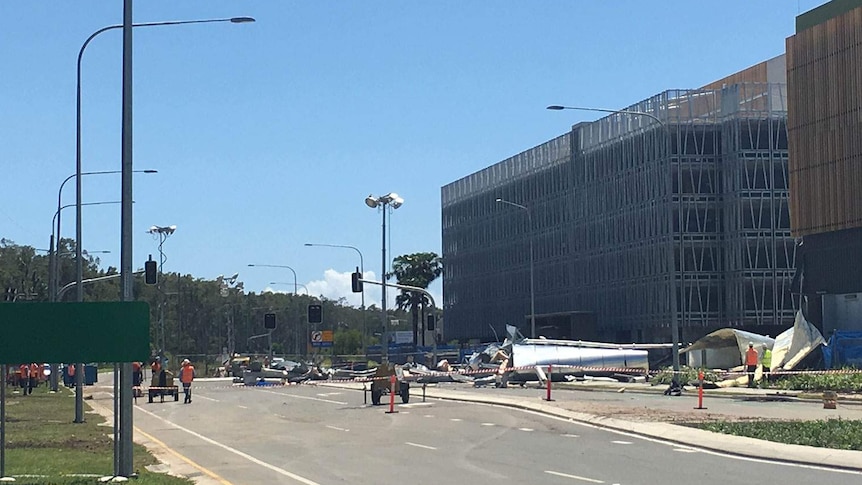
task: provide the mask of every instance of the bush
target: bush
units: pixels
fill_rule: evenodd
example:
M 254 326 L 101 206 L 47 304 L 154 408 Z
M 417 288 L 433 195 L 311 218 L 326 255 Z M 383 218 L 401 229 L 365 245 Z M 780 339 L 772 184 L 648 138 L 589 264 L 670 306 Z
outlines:
M 854 373 L 816 373 L 796 374 L 780 377 L 775 384 L 779 389 L 819 392 L 828 390 L 847 393 L 862 392 L 862 372 Z
M 775 421 L 729 422 L 705 423 L 697 425 L 706 430 L 782 443 L 850 450 L 862 450 L 862 421 L 856 420 L 829 419 L 825 420 L 797 422 L 798 421 L 783 422 Z

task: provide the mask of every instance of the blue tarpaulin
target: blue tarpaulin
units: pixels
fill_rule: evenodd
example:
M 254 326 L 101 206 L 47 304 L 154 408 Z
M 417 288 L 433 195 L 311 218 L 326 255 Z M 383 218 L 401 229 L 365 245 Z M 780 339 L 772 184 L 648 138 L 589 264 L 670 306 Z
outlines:
M 840 331 L 835 331 L 829 340 L 828 346 L 823 347 L 823 353 L 825 365 L 827 369 L 839 368 L 847 366 L 862 368 L 862 332 Z

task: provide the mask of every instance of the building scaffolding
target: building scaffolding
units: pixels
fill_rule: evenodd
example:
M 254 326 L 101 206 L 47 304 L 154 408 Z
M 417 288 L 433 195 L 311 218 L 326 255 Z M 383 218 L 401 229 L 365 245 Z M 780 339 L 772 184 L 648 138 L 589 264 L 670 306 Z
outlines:
M 445 333 L 456 339 L 488 339 L 507 322 L 521 326 L 529 319 L 529 241 L 535 239 L 536 314 L 592 313 L 595 329 L 584 318 L 557 332 L 556 338 L 598 338 L 620 342 L 669 342 L 672 317 L 679 322 L 681 342 L 692 341 L 717 328 L 733 326 L 771 334 L 792 323 L 795 306 L 790 290 L 795 247 L 789 228 L 787 164 L 786 84 L 747 82 L 711 89 L 666 91 L 622 110 L 650 113 L 663 121 L 619 112 L 593 122 L 576 124 L 569 132 L 442 188 Z M 495 201 L 498 197 L 524 205 L 531 211 L 533 228 L 523 213 L 504 210 Z

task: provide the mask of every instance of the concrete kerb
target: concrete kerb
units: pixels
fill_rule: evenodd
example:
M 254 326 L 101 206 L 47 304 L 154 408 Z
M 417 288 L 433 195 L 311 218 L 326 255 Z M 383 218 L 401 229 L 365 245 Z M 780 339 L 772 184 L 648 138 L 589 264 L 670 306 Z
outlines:
M 444 400 L 496 405 L 536 412 L 593 426 L 680 445 L 687 447 L 740 457 L 811 466 L 825 467 L 862 472 L 862 452 L 858 451 L 811 447 L 779 443 L 751 438 L 713 432 L 685 426 L 666 423 L 640 423 L 570 411 L 540 402 L 532 402 L 528 399 L 517 399 L 493 396 L 472 396 L 457 392 L 428 387 L 425 392 L 427 397 Z M 355 386 L 318 381 L 313 384 L 357 390 Z

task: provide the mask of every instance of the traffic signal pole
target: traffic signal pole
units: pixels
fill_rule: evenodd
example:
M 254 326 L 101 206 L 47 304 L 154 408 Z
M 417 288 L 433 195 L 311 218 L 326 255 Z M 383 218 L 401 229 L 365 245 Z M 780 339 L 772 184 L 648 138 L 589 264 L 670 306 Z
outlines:
M 406 285 L 368 280 L 356 276 L 355 272 L 352 280 L 354 289 L 355 292 L 356 283 L 362 284 L 366 283 L 381 286 L 384 288 L 388 287 L 418 292 L 423 294 L 428 297 L 431 302 L 432 308 L 436 308 L 436 304 L 432 295 L 424 288 Z M 436 326 L 435 328 L 435 333 L 433 349 L 433 364 L 436 368 L 437 358 L 437 349 Z M 388 341 L 383 344 L 388 346 Z

